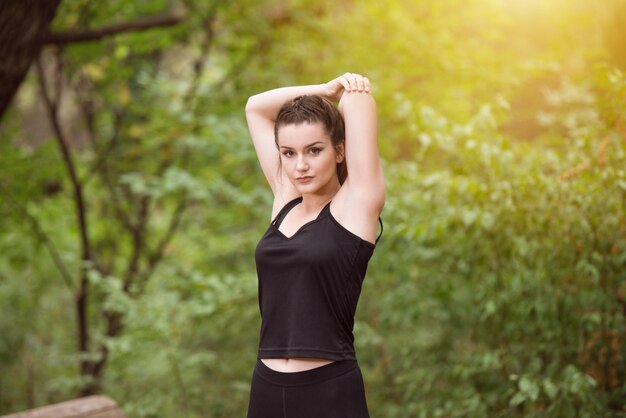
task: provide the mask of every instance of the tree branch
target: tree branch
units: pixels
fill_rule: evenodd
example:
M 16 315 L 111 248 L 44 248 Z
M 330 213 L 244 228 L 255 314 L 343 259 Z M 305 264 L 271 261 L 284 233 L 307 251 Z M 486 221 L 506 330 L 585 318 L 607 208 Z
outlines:
M 50 119 L 55 135 L 56 140 L 60 150 L 69 176 L 74 190 L 74 195 L 81 236 L 82 255 L 83 260 L 87 260 L 91 259 L 90 246 L 87 229 L 87 222 L 86 209 L 83 196 L 82 185 L 78 177 L 77 171 L 68 145 L 58 117 L 58 110 L 60 103 L 52 100 L 48 92 L 46 79 L 40 55 L 36 60 L 36 64 L 42 95 L 47 108 Z M 60 82 L 57 82 L 57 89 L 62 89 Z M 61 66 L 59 64 L 56 71 L 62 71 Z M 60 93 L 56 92 L 55 96 L 60 99 Z
M 110 168 L 108 164 L 108 160 L 119 143 L 119 136 L 123 118 L 123 114 L 119 112 L 114 113 L 113 134 L 105 148 L 99 151 L 95 149 L 97 156 L 96 160 L 89 172 L 83 180 L 85 183 L 89 181 L 94 173 L 98 173 L 109 194 L 111 205 L 117 217 L 126 229 L 132 233 L 135 227 L 132 222 L 123 206 L 122 199 L 117 192 L 116 188 L 117 184 L 117 175 L 115 178 L 115 185 L 112 179 Z M 92 134 L 94 137 L 93 143 L 95 144 L 95 130 Z
M 119 23 L 103 26 L 99 28 L 51 33 L 43 40 L 43 44 L 51 44 L 62 45 L 70 43 L 86 42 L 103 39 L 104 37 L 126 32 L 144 30 L 159 27 L 167 27 L 176 25 L 185 19 L 185 14 L 173 14 L 171 15 L 165 15 L 145 17 L 128 22 Z
M 200 53 L 193 64 L 194 71 L 192 80 L 186 93 L 183 100 L 188 106 L 191 105 L 191 101 L 196 95 L 201 76 L 204 70 L 206 59 L 214 42 L 215 36 L 214 24 L 216 19 L 217 7 L 217 2 L 215 2 L 208 15 L 202 19 L 204 30 Z M 193 110 L 195 114 L 197 110 L 197 106 L 196 105 Z
M 148 256 L 148 265 L 142 272 L 138 280 L 139 290 L 136 294 L 142 294 L 147 283 L 156 266 L 162 259 L 167 246 L 173 238 L 176 231 L 180 225 L 183 213 L 187 208 L 188 199 L 185 194 L 178 203 L 170 220 L 167 231 L 165 233 L 161 238 L 154 251 Z
M 21 215 L 31 223 L 37 237 L 44 243 L 51 255 L 55 264 L 68 288 L 73 289 L 74 285 L 69 271 L 63 262 L 53 242 L 43 230 L 35 217 L 29 213 L 27 209 L 17 201 L 2 183 L 0 183 L 0 189 Z
M 150 195 L 144 195 L 140 200 L 137 223 L 131 232 L 133 246 L 132 253 L 127 265 L 123 280 L 123 291 L 129 294 L 129 290 L 134 280 L 138 273 L 142 253 L 146 244 L 145 237 L 147 233 L 147 226 L 149 210 L 151 199 Z
M 87 309 L 89 289 L 89 284 L 87 277 L 86 261 L 92 261 L 91 247 L 88 236 L 86 207 L 83 195 L 83 187 L 79 179 L 72 156 L 59 120 L 58 113 L 60 103 L 53 100 L 49 94 L 44 70 L 40 54 L 36 59 L 36 65 L 41 91 L 49 116 L 62 157 L 73 187 L 74 195 L 74 200 L 80 235 L 81 251 L 81 260 L 79 285 L 75 295 L 75 303 L 78 329 L 77 334 L 77 344 L 80 351 L 84 353 L 89 352 L 90 339 Z M 91 364 L 89 360 L 81 360 L 81 375 L 88 375 Z M 57 73 L 57 90 L 62 88 L 60 75 Z M 57 72 L 62 70 L 60 57 L 57 57 Z M 61 97 L 59 91 L 53 96 L 57 99 Z

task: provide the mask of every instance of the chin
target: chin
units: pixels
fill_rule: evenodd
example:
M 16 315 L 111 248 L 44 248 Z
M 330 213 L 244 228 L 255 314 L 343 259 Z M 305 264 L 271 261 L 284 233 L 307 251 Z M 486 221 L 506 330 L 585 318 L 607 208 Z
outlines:
M 300 192 L 304 192 L 308 193 L 315 192 L 317 189 L 317 187 L 309 185 L 304 185 L 296 184 L 295 186 L 298 191 Z
M 296 181 L 294 185 L 296 189 L 300 192 L 312 193 L 316 192 L 319 188 L 318 185 L 312 183 L 306 184 L 300 184 L 300 183 Z

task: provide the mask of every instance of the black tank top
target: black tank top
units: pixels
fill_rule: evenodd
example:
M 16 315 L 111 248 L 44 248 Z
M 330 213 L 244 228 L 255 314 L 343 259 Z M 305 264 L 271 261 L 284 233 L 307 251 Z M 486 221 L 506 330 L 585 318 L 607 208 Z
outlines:
M 364 240 L 341 225 L 330 213 L 330 201 L 321 211 L 317 218 L 306 223 L 289 238 L 279 231 L 280 224 L 289 210 L 302 201 L 302 197 L 298 197 L 285 205 L 274 219 L 256 247 L 255 258 L 258 277 L 258 299 L 261 316 L 260 340 L 257 358 L 322 358 L 339 361 L 348 359 L 355 360 L 353 328 L 356 309 L 368 263 L 376 245 Z M 382 221 L 379 216 L 381 231 L 376 243 L 382 234 Z

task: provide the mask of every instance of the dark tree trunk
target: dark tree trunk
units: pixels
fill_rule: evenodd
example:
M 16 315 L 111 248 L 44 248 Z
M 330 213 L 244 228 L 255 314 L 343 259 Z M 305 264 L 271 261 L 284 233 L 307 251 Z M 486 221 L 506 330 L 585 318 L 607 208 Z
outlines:
M 33 60 L 37 55 L 43 41 L 48 35 L 50 26 L 61 0 L 0 0 L 0 120 L 4 114 L 17 90 L 26 75 Z

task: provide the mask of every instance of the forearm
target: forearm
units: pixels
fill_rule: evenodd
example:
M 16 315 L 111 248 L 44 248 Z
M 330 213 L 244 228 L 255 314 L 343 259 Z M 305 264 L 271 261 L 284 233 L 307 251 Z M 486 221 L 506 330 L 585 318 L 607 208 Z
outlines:
M 315 85 L 311 85 L 284 87 L 271 90 L 252 96 L 248 100 L 245 109 L 247 113 L 254 113 L 264 118 L 274 121 L 281 106 L 286 102 L 300 95 L 320 95 L 326 97 L 327 93 L 326 84 L 319 84 Z
M 376 111 L 376 103 L 372 94 L 371 93 L 357 92 L 351 92 L 347 93 L 344 93 L 341 97 L 338 104 L 338 109 L 340 113 L 344 118 L 344 120 L 350 115 L 349 117 L 360 116 L 368 120 L 377 118 Z

